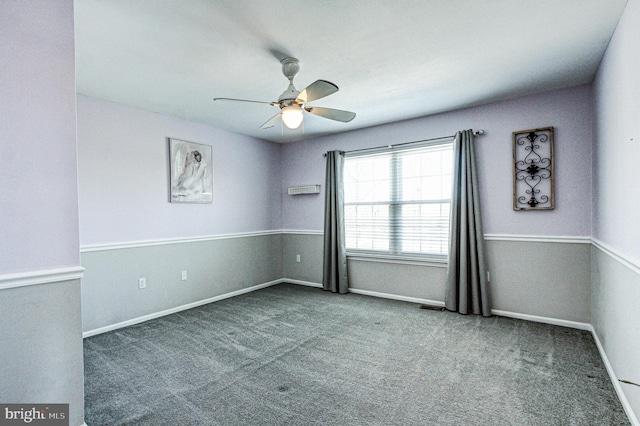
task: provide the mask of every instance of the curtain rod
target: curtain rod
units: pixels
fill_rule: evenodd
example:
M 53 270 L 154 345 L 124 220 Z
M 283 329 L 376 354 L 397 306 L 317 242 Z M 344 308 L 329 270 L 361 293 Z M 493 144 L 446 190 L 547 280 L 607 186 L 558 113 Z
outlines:
M 455 135 L 448 135 L 450 136 L 445 136 L 427 139 L 419 140 L 408 142 L 390 145 L 381 146 L 354 150 L 346 151 L 343 153 L 351 153 L 364 151 L 375 150 L 386 148 L 393 148 L 406 145 L 424 142 L 437 141 L 435 140 L 451 139 L 455 137 Z M 484 129 L 480 129 L 472 132 L 475 136 L 484 134 Z M 326 157 L 326 153 L 324 153 L 323 156 Z

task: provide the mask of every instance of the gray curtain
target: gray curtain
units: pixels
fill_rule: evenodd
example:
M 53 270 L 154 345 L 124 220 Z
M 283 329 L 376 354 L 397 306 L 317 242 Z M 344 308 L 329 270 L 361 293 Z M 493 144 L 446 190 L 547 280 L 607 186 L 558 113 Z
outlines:
M 331 292 L 348 293 L 347 263 L 346 254 L 344 215 L 344 200 L 343 177 L 344 152 L 338 151 L 329 151 L 326 155 L 325 205 L 324 242 L 323 271 L 323 289 Z
M 464 314 L 472 313 L 487 316 L 491 316 L 490 295 L 485 256 L 483 232 L 481 221 L 477 173 L 472 130 L 467 130 L 456 133 L 454 147 L 453 189 L 451 201 L 449 242 L 449 260 L 446 285 L 445 304 L 446 309 Z

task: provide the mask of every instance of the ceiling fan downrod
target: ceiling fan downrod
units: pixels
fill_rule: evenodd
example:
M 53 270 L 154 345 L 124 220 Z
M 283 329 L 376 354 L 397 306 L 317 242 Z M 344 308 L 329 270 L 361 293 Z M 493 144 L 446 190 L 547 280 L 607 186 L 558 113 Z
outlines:
M 299 60 L 295 58 L 288 57 L 281 61 L 282 67 L 282 71 L 284 75 L 289 81 L 289 85 L 285 91 L 279 96 L 278 100 L 281 104 L 281 109 L 292 104 L 298 96 L 300 92 L 296 89 L 293 83 L 294 78 L 296 77 L 300 69 Z

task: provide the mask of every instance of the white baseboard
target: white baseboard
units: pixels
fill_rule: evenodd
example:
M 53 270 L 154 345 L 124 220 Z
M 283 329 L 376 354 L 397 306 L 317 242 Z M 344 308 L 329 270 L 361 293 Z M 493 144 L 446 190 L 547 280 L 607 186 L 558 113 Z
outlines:
M 372 291 L 359 289 L 349 288 L 349 292 L 351 293 L 369 296 L 389 299 L 409 302 L 423 304 L 427 304 L 435 306 L 444 306 L 443 302 L 411 297 L 392 294 Z M 323 284 L 319 283 L 284 278 L 282 281 L 283 282 L 319 288 L 323 288 Z
M 444 307 L 444 302 L 412 297 L 372 291 L 366 290 L 349 288 L 349 292 L 351 293 L 394 300 L 402 301 L 420 304 L 424 304 L 441 307 Z
M 110 325 L 83 332 L 83 338 L 85 338 L 133 325 L 157 318 L 193 308 L 221 300 L 229 298 L 254 291 L 275 285 L 283 282 L 283 280 L 279 279 L 228 293 L 202 300 L 146 315 Z
M 375 297 L 409 302 L 421 304 L 427 304 L 435 306 L 444 306 L 443 302 L 426 299 L 398 295 L 386 293 L 372 291 L 359 289 L 349 288 L 349 292 L 351 293 Z M 286 278 L 281 281 L 283 282 L 319 288 L 323 288 L 323 284 Z
M 593 329 L 589 323 L 578 322 L 567 320 L 545 317 L 535 315 L 525 314 L 507 311 L 492 309 L 492 314 L 494 315 L 507 317 L 535 322 L 561 326 L 571 328 L 589 331 Z
M 319 283 L 312 282 L 285 278 L 280 281 L 284 283 L 289 283 L 306 286 L 319 288 L 323 288 L 323 285 Z
M 597 347 L 615 391 L 632 426 L 640 426 L 638 419 L 632 409 L 612 366 L 609 361 L 606 353 L 594 328 L 590 324 L 590 330 L 596 343 Z

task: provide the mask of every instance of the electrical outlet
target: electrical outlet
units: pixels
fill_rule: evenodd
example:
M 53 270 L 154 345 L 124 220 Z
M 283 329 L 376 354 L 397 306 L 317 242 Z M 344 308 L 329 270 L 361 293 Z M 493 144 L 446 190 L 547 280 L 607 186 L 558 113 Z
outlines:
M 182 281 L 186 281 L 187 279 L 187 271 L 182 271 L 181 274 L 181 279 Z
M 297 254 L 296 257 L 296 262 L 299 263 L 301 262 L 301 258 L 300 254 Z
M 140 289 L 145 289 L 146 287 L 146 278 L 139 278 L 138 283 L 139 290 Z

